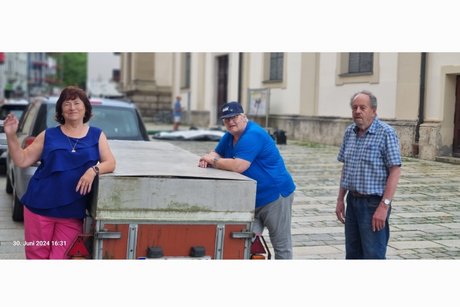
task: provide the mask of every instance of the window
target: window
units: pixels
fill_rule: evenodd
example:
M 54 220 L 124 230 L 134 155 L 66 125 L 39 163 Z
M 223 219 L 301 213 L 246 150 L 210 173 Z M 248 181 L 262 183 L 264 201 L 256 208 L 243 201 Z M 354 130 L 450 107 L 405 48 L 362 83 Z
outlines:
M 113 69 L 112 72 L 112 80 L 115 82 L 120 82 L 120 69 Z
M 348 66 L 348 73 L 372 73 L 373 71 L 373 53 L 349 53 Z
M 269 80 L 272 81 L 282 81 L 283 79 L 283 65 L 284 57 L 283 53 L 270 53 L 269 76 Z
M 287 58 L 285 53 L 264 53 L 263 60 L 263 88 L 278 88 L 286 86 L 285 81 L 285 62 Z
M 336 85 L 340 85 L 352 83 L 367 83 L 374 84 L 379 82 L 379 53 L 337 53 L 336 81 Z

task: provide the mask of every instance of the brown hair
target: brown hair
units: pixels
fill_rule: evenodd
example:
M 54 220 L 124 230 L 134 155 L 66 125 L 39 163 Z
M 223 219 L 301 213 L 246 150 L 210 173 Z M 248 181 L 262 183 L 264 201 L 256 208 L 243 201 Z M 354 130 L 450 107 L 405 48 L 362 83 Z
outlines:
M 92 107 L 90 102 L 84 90 L 81 89 L 75 86 L 68 86 L 63 89 L 58 100 L 56 104 L 56 112 L 55 117 L 56 121 L 61 124 L 65 124 L 65 120 L 62 114 L 62 105 L 65 101 L 80 98 L 84 104 L 85 108 L 85 115 L 83 119 L 84 123 L 88 122 L 92 115 Z

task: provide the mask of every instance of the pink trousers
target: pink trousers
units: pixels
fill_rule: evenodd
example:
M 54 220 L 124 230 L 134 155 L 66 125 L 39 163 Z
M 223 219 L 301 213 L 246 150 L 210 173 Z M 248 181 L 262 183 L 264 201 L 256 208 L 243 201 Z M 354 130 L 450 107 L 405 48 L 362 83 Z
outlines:
M 26 259 L 69 259 L 66 255 L 67 250 L 76 238 L 78 234 L 82 233 L 83 227 L 83 222 L 81 219 L 69 218 L 55 218 L 38 215 L 30 211 L 24 205 L 24 231 L 25 243 L 24 241 Z

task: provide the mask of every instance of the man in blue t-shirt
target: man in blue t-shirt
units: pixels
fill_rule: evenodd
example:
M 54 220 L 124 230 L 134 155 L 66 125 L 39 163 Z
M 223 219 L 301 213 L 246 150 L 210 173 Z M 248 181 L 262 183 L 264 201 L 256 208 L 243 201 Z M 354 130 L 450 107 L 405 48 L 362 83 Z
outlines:
M 173 131 L 178 131 L 181 120 L 182 113 L 181 96 L 177 96 L 174 104 L 173 111 Z
M 256 193 L 255 216 L 253 230 L 254 234 L 261 234 L 266 226 L 268 230 L 271 242 L 275 252 L 275 259 L 292 259 L 291 220 L 292 207 L 294 192 L 296 187 L 293 180 L 286 167 L 278 149 L 272 137 L 261 127 L 256 123 L 248 120 L 240 103 L 236 102 L 228 102 L 221 108 L 221 118 L 227 130 L 214 150 L 200 158 L 199 167 L 210 167 L 237 172 L 257 181 Z

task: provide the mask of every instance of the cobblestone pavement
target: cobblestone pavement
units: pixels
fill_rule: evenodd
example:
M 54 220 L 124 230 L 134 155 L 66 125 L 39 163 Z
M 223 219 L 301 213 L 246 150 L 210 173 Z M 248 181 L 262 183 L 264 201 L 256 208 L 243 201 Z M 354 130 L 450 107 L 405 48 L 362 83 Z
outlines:
M 387 259 L 460 259 L 460 165 L 408 158 L 404 158 L 401 177 L 394 200 L 390 221 L 391 235 L 387 255 Z M 292 227 L 294 251 L 294 259 L 344 259 L 344 227 L 335 217 L 335 207 L 342 164 L 336 160 L 338 147 L 288 141 L 288 145 L 278 145 L 288 167 L 297 185 L 293 206 Z M 170 141 L 175 145 L 200 155 L 208 152 L 215 147 L 215 142 Z M 264 236 L 268 238 L 266 231 Z
M 388 259 L 460 259 L 460 165 L 414 159 L 404 157 L 401 178 L 394 200 L 390 221 L 391 235 L 387 255 Z M 297 186 L 294 199 L 292 225 L 294 252 L 294 259 L 344 259 L 344 229 L 342 224 L 335 219 L 335 208 L 341 165 L 336 159 L 338 148 L 333 146 L 306 144 L 290 141 L 286 145 L 278 145 Z M 23 250 L 11 245 L 14 240 L 22 240 L 22 223 L 11 222 L 11 195 L 3 193 L 1 199 L 0 236 L 5 239 L 0 241 L 0 259 L 23 259 Z M 173 144 L 198 155 L 206 153 L 213 149 L 216 142 L 169 141 Z M 1 187 L 4 187 L 4 176 L 0 179 Z M 264 232 L 265 237 L 268 241 L 268 233 Z

